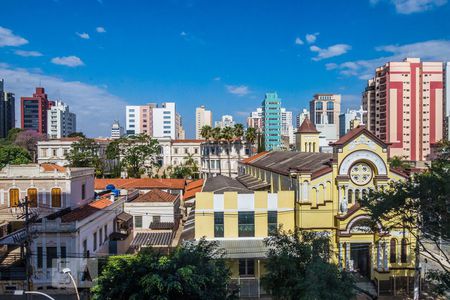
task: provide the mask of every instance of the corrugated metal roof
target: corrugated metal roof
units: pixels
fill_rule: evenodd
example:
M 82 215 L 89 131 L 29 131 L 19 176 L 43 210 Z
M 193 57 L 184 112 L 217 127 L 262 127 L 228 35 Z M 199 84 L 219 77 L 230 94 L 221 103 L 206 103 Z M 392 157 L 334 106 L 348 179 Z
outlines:
M 235 259 L 242 258 L 266 258 L 267 256 L 268 247 L 265 245 L 263 240 L 253 239 L 236 239 L 232 240 L 217 240 L 219 247 L 225 249 L 225 258 L 231 258 Z
M 235 179 L 221 175 L 216 175 L 218 176 L 208 178 L 205 183 L 202 192 L 212 192 L 216 194 L 221 194 L 225 192 L 250 193 L 254 191 L 250 190 L 241 183 Z
M 167 246 L 171 245 L 173 233 L 171 232 L 143 232 L 141 233 L 137 233 L 130 246 L 132 247 L 147 246 Z

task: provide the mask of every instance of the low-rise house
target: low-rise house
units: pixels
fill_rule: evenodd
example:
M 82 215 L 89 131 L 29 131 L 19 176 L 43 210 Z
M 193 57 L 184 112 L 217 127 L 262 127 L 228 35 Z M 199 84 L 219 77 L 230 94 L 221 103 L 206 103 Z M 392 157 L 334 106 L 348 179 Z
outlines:
M 217 241 L 219 246 L 225 250 L 225 255 L 232 272 L 232 278 L 240 287 L 240 297 L 257 297 L 265 293 L 260 287 L 260 278 L 264 271 L 264 263 L 267 253 L 267 248 L 264 243 L 264 239 L 274 233 L 280 225 L 285 230 L 294 230 L 294 207 L 295 199 L 293 191 L 279 191 L 275 193 L 270 193 L 266 191 L 254 191 L 247 188 L 237 180 L 224 176 L 219 175 L 207 179 L 201 192 L 196 194 L 195 213 L 195 240 L 204 237 L 208 240 Z M 185 230 L 185 235 L 189 234 Z
M 133 189 L 137 190 L 142 194 L 148 192 L 152 190 L 161 190 L 167 192 L 171 194 L 180 195 L 180 199 L 183 199 L 183 195 L 186 183 L 186 179 L 175 179 L 139 178 L 129 178 L 125 179 L 119 178 L 111 178 L 107 179 L 95 178 L 95 191 L 102 191 L 108 188 L 109 185 L 113 185 L 115 189 L 126 189 L 128 190 Z
M 161 190 L 155 189 L 141 195 L 132 201 L 125 203 L 124 211 L 133 217 L 134 223 L 133 241 L 130 246 L 137 250 L 142 247 L 169 248 L 172 244 L 172 240 L 175 233 L 178 229 L 181 217 L 180 204 L 180 195 L 168 193 Z
M 206 141 L 201 144 L 201 173 L 203 178 L 212 177 L 218 175 L 231 176 L 233 178 L 238 175 L 238 162 L 250 156 L 251 147 L 240 140 L 234 140 L 229 144 L 225 141 Z

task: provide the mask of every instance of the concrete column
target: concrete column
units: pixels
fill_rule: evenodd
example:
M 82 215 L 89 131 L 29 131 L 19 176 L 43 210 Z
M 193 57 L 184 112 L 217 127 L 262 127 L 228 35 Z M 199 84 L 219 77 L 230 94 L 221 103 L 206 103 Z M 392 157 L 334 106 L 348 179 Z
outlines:
M 300 180 L 299 178 L 298 181 L 299 179 L 298 186 L 299 184 L 298 189 L 299 201 L 302 202 L 303 200 L 303 194 L 302 196 L 303 189 L 303 185 Z
M 381 271 L 382 262 L 381 255 L 381 242 L 380 240 L 377 244 L 377 270 L 380 271 Z
M 383 241 L 384 251 L 384 258 L 383 263 L 384 261 L 384 268 L 383 266 L 384 271 L 389 271 L 389 247 L 387 242 L 385 241 Z
M 342 199 L 341 195 L 342 185 L 338 185 L 338 209 L 339 213 L 342 213 L 341 200 L 342 202 L 341 197 Z
M 346 270 L 349 271 L 350 265 L 350 243 L 348 242 L 346 242 L 345 264 Z

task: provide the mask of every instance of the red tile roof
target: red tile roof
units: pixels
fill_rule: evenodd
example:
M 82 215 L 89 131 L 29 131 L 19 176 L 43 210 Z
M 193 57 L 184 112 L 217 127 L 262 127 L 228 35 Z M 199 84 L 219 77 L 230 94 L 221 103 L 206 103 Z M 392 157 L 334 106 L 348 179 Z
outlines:
M 55 164 L 45 163 L 43 164 L 40 165 L 40 166 L 44 171 L 45 172 L 52 172 L 56 170 L 58 172 L 65 172 L 66 170 L 67 169 L 63 167 Z
M 365 126 L 361 125 L 349 131 L 347 134 L 343 136 L 335 142 L 334 143 L 330 143 L 330 145 L 342 145 L 342 146 L 346 144 L 355 138 L 363 133 L 367 135 L 377 143 L 384 147 L 388 147 L 388 144 L 384 142 L 379 138 L 368 130 L 367 130 Z
M 319 133 L 315 126 L 310 119 L 306 117 L 299 128 L 298 128 L 297 132 L 300 133 Z
M 185 179 L 165 179 L 143 178 L 133 178 L 123 179 L 119 178 L 103 179 L 95 178 L 95 190 L 101 190 L 105 189 L 107 185 L 112 184 L 117 188 L 122 189 L 175 189 L 184 190 L 186 182 Z
M 265 151 L 261 152 L 250 157 L 244 159 L 240 161 L 241 163 L 246 164 L 256 160 L 260 158 L 261 157 L 265 156 L 265 155 L 270 152 L 269 151 Z
M 135 203 L 136 202 L 174 202 L 179 196 L 180 195 L 175 195 L 156 189 L 148 192 L 142 195 L 131 201 L 131 202 Z
M 96 200 L 88 204 L 81 207 L 79 207 L 61 217 L 62 222 L 71 222 L 78 221 L 82 220 L 98 211 L 99 211 L 109 206 L 114 202 L 107 197 Z
M 188 200 L 195 197 L 195 196 L 197 192 L 201 192 L 203 186 L 204 180 L 205 179 L 201 179 L 191 182 L 186 186 L 184 196 L 184 200 Z

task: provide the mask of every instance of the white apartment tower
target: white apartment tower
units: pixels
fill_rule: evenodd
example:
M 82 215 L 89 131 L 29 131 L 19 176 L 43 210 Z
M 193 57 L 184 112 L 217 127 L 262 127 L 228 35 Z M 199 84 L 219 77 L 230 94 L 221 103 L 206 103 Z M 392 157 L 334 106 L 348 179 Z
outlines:
M 230 115 L 224 115 L 221 117 L 221 121 L 216 121 L 215 123 L 215 127 L 225 128 L 226 127 L 234 127 L 235 123 L 232 116 Z
M 76 131 L 76 115 L 69 111 L 69 106 L 61 101 L 55 101 L 47 112 L 47 131 L 48 137 L 53 139 L 57 139 L 68 136 L 70 134 Z
M 249 117 L 247 119 L 247 127 L 250 128 L 255 128 L 257 132 L 262 132 L 263 124 L 263 111 L 261 107 L 260 107 L 255 111 L 251 112 Z
M 297 114 L 296 119 L 296 128 L 299 128 L 303 122 L 306 118 L 311 119 L 309 111 L 307 109 L 303 108 L 302 111 Z
M 211 126 L 212 126 L 212 113 L 210 110 L 206 110 L 205 106 L 201 106 L 196 108 L 196 139 L 202 139 L 201 132 L 201 128 L 206 125 Z
M 292 111 L 287 111 L 286 108 L 281 108 L 281 135 L 289 138 L 289 144 L 295 144 L 294 130 L 293 125 L 293 116 Z
M 111 139 L 118 139 L 124 135 L 124 128 L 120 125 L 119 121 L 115 120 L 112 125 L 111 128 Z

